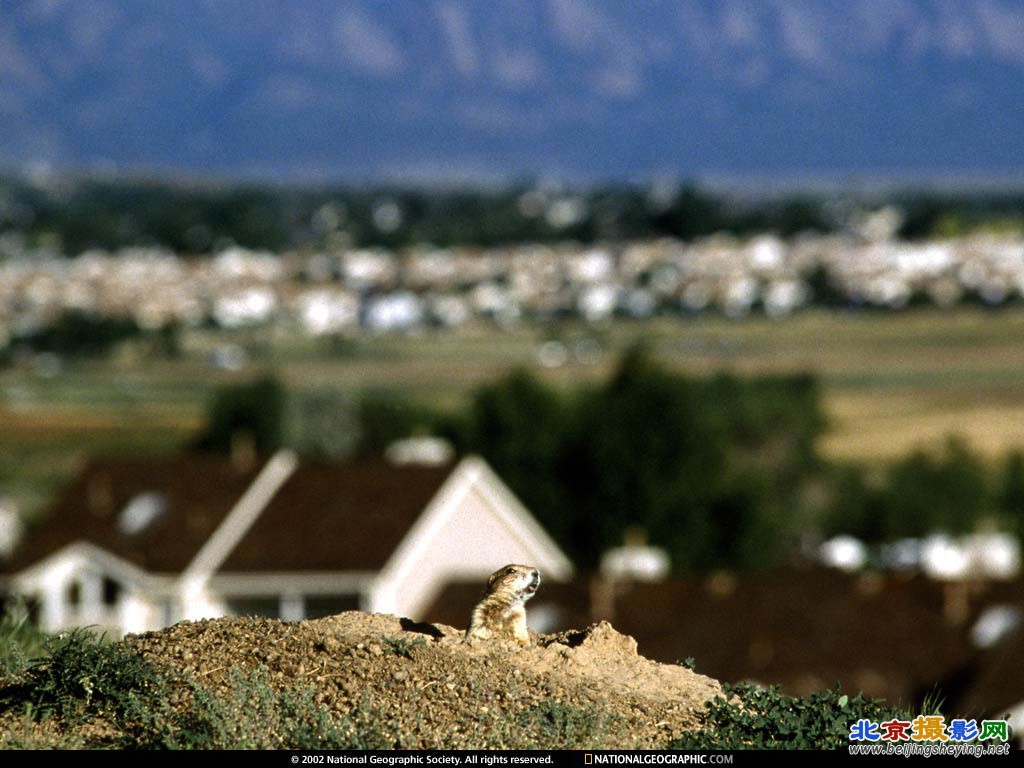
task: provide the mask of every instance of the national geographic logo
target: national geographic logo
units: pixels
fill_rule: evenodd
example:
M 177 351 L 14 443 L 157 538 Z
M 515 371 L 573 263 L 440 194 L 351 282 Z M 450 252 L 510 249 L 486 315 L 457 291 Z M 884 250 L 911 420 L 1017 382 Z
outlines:
M 732 765 L 734 756 L 730 754 L 686 753 L 585 753 L 583 762 L 588 765 Z

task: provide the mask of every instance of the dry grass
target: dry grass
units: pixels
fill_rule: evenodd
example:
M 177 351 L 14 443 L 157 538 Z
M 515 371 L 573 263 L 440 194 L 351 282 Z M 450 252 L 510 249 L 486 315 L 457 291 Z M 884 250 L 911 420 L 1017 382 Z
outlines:
M 1008 450 L 1024 446 L 1024 404 L 1010 405 L 997 404 L 974 406 L 968 403 L 957 406 L 944 406 L 907 396 L 852 393 L 837 393 L 827 397 L 826 402 L 830 420 L 830 430 L 820 446 L 826 456 L 837 459 L 864 461 L 895 459 L 921 447 L 927 450 L 941 448 L 948 436 L 954 434 L 962 436 L 974 450 L 991 459 L 997 459 Z
M 759 316 L 738 323 L 714 316 L 686 319 L 658 319 L 644 324 L 621 321 L 597 329 L 574 325 L 504 331 L 478 325 L 456 333 L 428 332 L 412 336 L 368 337 L 336 345 L 286 334 L 230 336 L 204 331 L 186 335 L 181 359 L 155 361 L 129 349 L 108 362 L 73 365 L 56 379 L 40 379 L 24 368 L 0 370 L 0 484 L 32 508 L 38 506 L 84 454 L 174 451 L 199 424 L 207 399 L 215 386 L 274 369 L 291 387 L 327 386 L 356 391 L 372 388 L 395 389 L 438 408 L 459 408 L 473 388 L 517 366 L 529 367 L 551 382 L 567 387 L 607 377 L 619 353 L 638 339 L 646 340 L 667 365 L 699 375 L 725 370 L 745 374 L 811 371 L 820 376 L 831 427 L 821 446 L 830 457 L 867 461 L 890 459 L 922 445 L 939 445 L 950 432 L 964 435 L 977 449 L 991 456 L 1024 444 L 1024 310 L 1017 308 L 996 312 L 967 308 L 954 311 L 917 310 L 900 313 L 857 313 L 810 311 L 776 322 Z M 596 362 L 543 370 L 537 363 L 538 345 L 552 338 L 564 339 L 570 349 L 581 339 L 596 340 L 604 352 Z M 241 373 L 216 372 L 207 365 L 211 348 L 226 341 L 255 345 L 253 364 Z

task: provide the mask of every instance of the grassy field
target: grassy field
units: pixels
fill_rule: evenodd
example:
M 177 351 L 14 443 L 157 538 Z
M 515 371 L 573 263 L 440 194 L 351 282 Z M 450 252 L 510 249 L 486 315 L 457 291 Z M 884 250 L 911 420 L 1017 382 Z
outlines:
M 830 426 L 821 447 L 832 458 L 880 462 L 918 447 L 937 445 L 950 433 L 962 434 L 978 450 L 991 457 L 1024 443 L 1024 310 L 987 311 L 967 308 L 955 311 L 917 310 L 898 313 L 831 313 L 815 310 L 782 320 L 755 318 L 739 322 L 713 317 L 643 323 L 620 322 L 598 329 L 569 325 L 503 331 L 483 326 L 457 332 L 366 338 L 337 345 L 284 333 L 246 336 L 241 342 L 252 349 L 251 365 L 238 374 L 215 370 L 208 364 L 215 345 L 240 339 L 207 331 L 186 334 L 182 358 L 173 361 L 149 359 L 140 348 L 128 346 L 109 361 L 72 364 L 56 377 L 42 377 L 24 365 L 0 370 L 0 494 L 11 494 L 30 511 L 38 509 L 85 456 L 174 452 L 198 429 L 206 401 L 215 386 L 273 369 L 292 387 L 391 388 L 439 407 L 456 407 L 477 384 L 493 379 L 514 366 L 527 366 L 561 386 L 606 376 L 619 352 L 637 340 L 646 340 L 666 364 L 701 375 L 723 370 L 741 373 L 812 371 L 821 377 Z M 538 364 L 539 345 L 552 339 L 562 340 L 570 359 L 557 369 Z M 581 342 L 602 351 L 580 363 L 572 354 Z

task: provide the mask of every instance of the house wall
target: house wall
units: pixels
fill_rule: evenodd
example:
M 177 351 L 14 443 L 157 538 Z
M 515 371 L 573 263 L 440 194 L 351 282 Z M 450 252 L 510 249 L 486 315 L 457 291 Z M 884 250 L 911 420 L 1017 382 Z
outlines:
M 57 556 L 37 572 L 15 584 L 17 593 L 38 601 L 40 628 L 51 633 L 82 626 L 90 626 L 117 634 L 147 631 L 161 626 L 154 604 L 142 591 L 119 575 L 111 572 L 85 554 L 73 551 Z M 108 581 L 117 588 L 114 594 L 106 595 L 106 585 Z
M 372 591 L 369 610 L 417 619 L 445 585 L 452 580 L 479 579 L 482 588 L 488 575 L 507 563 L 523 563 L 541 567 L 543 579 L 544 571 L 541 563 L 537 562 L 538 553 L 519 529 L 497 516 L 477 484 L 472 485 L 448 512 L 443 525 L 436 526 L 427 531 L 414 529 L 410 534 L 410 556 L 403 558 L 399 571 L 380 581 Z
M 365 608 L 367 603 L 367 592 L 376 574 L 371 572 L 325 573 L 280 573 L 218 573 L 213 576 L 196 601 L 190 601 L 187 595 L 183 596 L 186 612 L 196 613 L 203 612 L 208 616 L 235 615 L 262 615 L 294 621 Z
M 289 592 L 281 594 L 255 595 L 238 595 L 225 597 L 223 614 L 231 616 L 259 616 L 294 621 L 335 615 L 347 611 L 360 610 L 363 603 L 363 596 L 357 593 L 328 595 L 310 594 Z

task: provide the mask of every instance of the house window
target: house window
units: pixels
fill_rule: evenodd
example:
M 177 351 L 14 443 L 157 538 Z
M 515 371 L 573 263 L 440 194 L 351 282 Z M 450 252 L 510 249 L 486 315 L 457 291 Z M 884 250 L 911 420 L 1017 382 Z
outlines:
M 70 607 L 76 608 L 80 605 L 81 599 L 81 585 L 77 580 L 71 582 L 67 587 L 65 596 L 66 602 Z
M 250 597 L 228 598 L 226 602 L 227 613 L 236 616 L 247 616 L 271 618 L 280 618 L 280 598 L 273 596 L 265 597 Z
M 309 619 L 320 618 L 333 615 L 347 611 L 360 610 L 360 596 L 357 592 L 351 594 L 306 596 L 304 600 L 305 606 L 305 617 Z
M 102 598 L 104 606 L 112 607 L 116 605 L 121 593 L 121 586 L 114 580 L 109 577 L 104 577 L 102 581 Z

